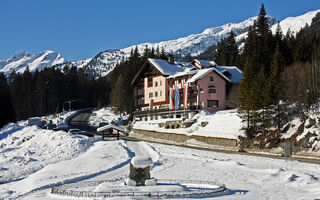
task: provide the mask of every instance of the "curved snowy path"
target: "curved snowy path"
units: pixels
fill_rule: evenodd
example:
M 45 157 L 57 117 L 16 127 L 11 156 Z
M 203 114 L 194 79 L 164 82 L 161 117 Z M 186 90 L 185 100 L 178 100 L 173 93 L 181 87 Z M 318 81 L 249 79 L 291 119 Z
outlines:
M 7 198 L 26 197 L 35 192 L 51 189 L 54 186 L 58 186 L 66 183 L 70 183 L 92 179 L 100 176 L 106 173 L 110 173 L 127 165 L 131 159 L 128 151 L 124 148 L 125 144 L 121 141 L 105 142 L 101 141 L 99 142 L 95 142 L 93 146 L 87 151 L 75 158 L 70 160 L 60 162 L 46 166 L 42 169 L 30 175 L 22 180 L 1 185 L 1 193 L 5 200 Z

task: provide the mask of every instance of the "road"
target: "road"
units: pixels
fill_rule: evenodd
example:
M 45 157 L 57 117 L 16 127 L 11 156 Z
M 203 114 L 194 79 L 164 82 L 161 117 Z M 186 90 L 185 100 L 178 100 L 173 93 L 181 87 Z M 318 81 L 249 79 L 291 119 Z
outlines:
M 96 128 L 89 125 L 89 120 L 92 113 L 92 109 L 88 109 L 81 111 L 81 112 L 72 118 L 70 120 L 68 124 L 71 129 L 77 129 L 88 132 L 89 133 L 95 134 L 96 132 Z

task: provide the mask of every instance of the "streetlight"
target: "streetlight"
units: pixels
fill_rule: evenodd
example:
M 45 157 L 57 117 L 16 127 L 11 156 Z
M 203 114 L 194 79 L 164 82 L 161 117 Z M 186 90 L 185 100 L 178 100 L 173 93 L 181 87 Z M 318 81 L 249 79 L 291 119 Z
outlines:
M 71 102 L 75 102 L 75 100 L 67 100 L 69 101 L 65 101 L 63 104 L 63 112 L 65 112 L 65 106 L 64 108 L 65 103 L 69 103 L 69 113 L 71 110 Z
M 44 83 L 42 88 L 43 92 L 43 94 L 41 91 L 41 111 L 42 115 L 46 113 L 45 112 L 46 102 L 45 104 L 46 98 L 45 89 L 50 80 L 46 80 L 45 83 Z M 43 100 L 43 104 L 42 102 Z

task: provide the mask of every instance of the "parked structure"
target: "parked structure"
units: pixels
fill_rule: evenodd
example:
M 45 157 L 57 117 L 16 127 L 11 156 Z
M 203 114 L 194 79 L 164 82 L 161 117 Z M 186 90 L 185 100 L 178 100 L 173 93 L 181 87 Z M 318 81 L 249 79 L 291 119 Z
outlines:
M 189 118 L 198 111 L 202 109 L 211 111 L 222 110 L 226 108 L 226 95 L 227 87 L 231 84 L 240 82 L 242 75 L 241 70 L 234 66 L 218 66 L 214 61 L 196 60 L 196 59 L 191 62 L 174 62 L 173 57 L 169 56 L 169 60 L 155 59 L 149 58 L 144 64 L 131 83 L 134 89 L 136 112 L 133 113 L 136 120 L 158 119 L 160 117 L 182 117 Z

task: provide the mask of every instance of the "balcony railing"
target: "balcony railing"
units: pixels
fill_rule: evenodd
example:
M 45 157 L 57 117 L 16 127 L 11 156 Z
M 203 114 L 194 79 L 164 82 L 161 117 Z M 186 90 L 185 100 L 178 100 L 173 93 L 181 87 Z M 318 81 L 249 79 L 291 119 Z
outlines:
M 141 90 L 138 90 L 137 94 L 139 95 L 137 96 L 144 96 L 144 89 L 139 89 Z
M 148 82 L 147 87 L 153 87 L 153 82 Z
M 145 115 L 154 114 L 162 112 L 169 112 L 169 108 L 162 108 L 160 109 L 147 110 L 141 111 L 136 111 L 132 114 L 139 115 Z M 189 108 L 187 110 L 193 111 L 191 110 L 197 110 L 201 108 L 200 106 L 189 106 Z M 183 106 L 180 106 L 178 110 L 175 111 L 184 111 L 184 110 Z
M 144 99 L 139 99 L 138 102 L 138 106 L 145 104 L 144 103 Z

